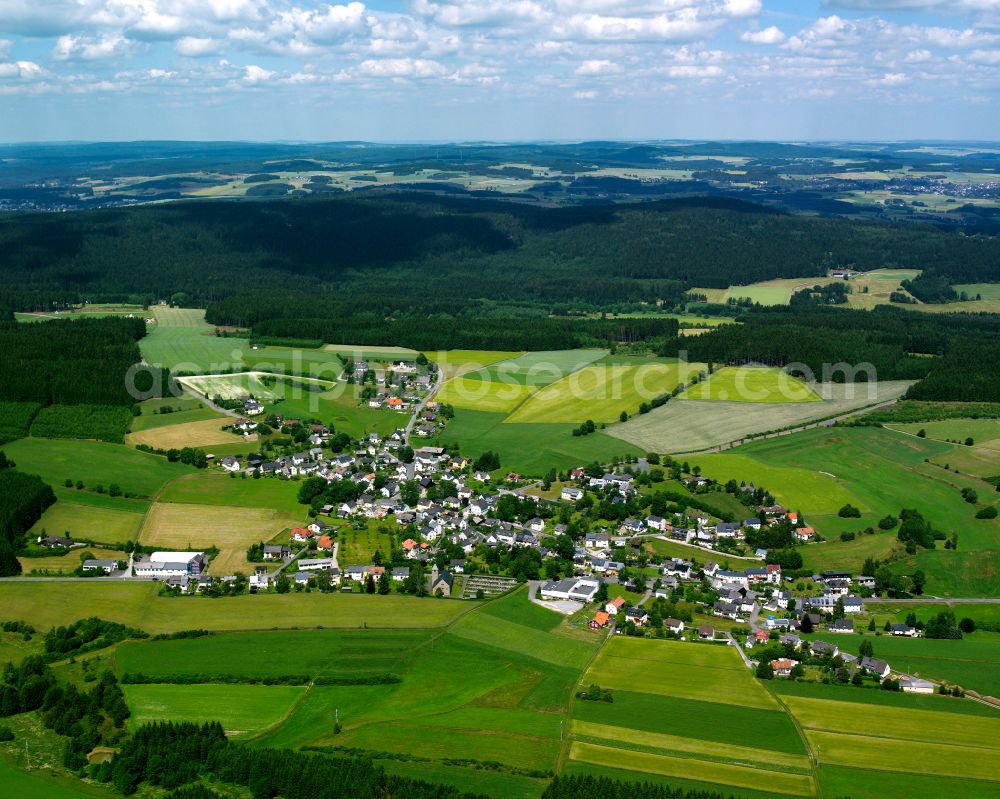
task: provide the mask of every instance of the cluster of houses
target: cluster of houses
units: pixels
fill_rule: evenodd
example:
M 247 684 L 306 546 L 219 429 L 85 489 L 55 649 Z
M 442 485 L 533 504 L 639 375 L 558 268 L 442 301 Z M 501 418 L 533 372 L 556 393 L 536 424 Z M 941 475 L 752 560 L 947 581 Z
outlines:
M 392 410 L 406 411 L 416 406 L 432 387 L 433 379 L 429 369 L 423 369 L 414 362 L 401 360 L 395 361 L 387 366 L 383 364 L 374 365 L 362 358 L 355 358 L 351 363 L 352 368 L 349 374 L 346 370 L 339 379 L 346 381 L 349 377 L 356 383 L 369 383 L 375 388 L 367 400 L 368 406 L 374 408 L 386 408 Z

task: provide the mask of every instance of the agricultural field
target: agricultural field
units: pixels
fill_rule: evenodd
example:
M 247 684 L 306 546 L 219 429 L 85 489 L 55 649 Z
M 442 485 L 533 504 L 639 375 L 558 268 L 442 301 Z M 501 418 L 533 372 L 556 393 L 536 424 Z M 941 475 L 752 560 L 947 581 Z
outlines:
M 220 415 L 206 408 L 208 418 L 192 421 L 177 420 L 178 423 L 158 426 L 131 433 L 126 437 L 126 443 L 132 445 L 142 444 L 158 449 L 168 450 L 173 448 L 180 449 L 185 447 L 208 448 L 218 445 L 241 443 L 241 437 L 222 429 L 222 425 L 232 423 L 232 417 Z M 167 416 L 182 416 L 187 413 L 202 413 L 201 412 L 181 412 Z
M 696 461 L 704 473 L 718 480 L 750 480 L 772 492 L 780 503 L 803 511 L 808 522 L 827 538 L 877 525 L 879 518 L 907 507 L 917 507 L 934 526 L 947 534 L 958 532 L 961 543 L 959 551 L 920 550 L 915 557 L 916 565 L 928 575 L 928 593 L 943 596 L 994 596 L 998 590 L 995 578 L 1000 546 L 1000 521 L 973 519 L 977 506 L 965 502 L 959 492 L 966 487 L 993 490 L 983 482 L 949 472 L 923 461 L 946 456 L 957 446 L 875 428 L 824 428 L 750 444 L 727 453 L 699 456 Z M 862 543 L 855 538 L 853 558 L 839 561 L 857 571 L 867 554 Z M 844 519 L 837 515 L 839 508 L 849 502 L 862 511 L 862 518 Z M 814 557 L 808 547 L 824 547 L 836 553 L 839 541 L 806 546 L 804 558 Z M 898 562 L 900 568 L 915 569 L 912 558 Z
M 148 507 L 147 503 L 125 503 L 123 508 L 102 507 L 77 503 L 72 501 L 83 494 L 78 492 L 68 498 L 61 498 L 53 505 L 49 507 L 28 533 L 36 537 L 43 534 L 65 536 L 110 543 L 134 540 L 142 524 L 144 514 Z
M 172 479 L 192 472 L 194 468 L 178 463 L 170 463 L 163 457 L 137 451 L 120 444 L 75 440 L 29 438 L 15 441 L 4 446 L 3 451 L 18 464 L 19 469 L 39 476 L 52 485 L 61 487 L 66 479 L 82 480 L 89 490 L 101 485 L 106 489 L 112 483 L 118 484 L 124 492 L 150 498 Z
M 278 399 L 280 395 L 276 385 L 266 385 L 261 379 L 264 373 L 260 372 L 250 372 L 241 374 L 227 375 L 214 375 L 179 378 L 179 382 L 210 399 L 217 397 L 228 400 L 252 396 L 264 402 L 274 401 Z
M 559 351 L 539 351 L 527 353 L 512 359 L 495 362 L 485 368 L 467 373 L 470 378 L 503 383 L 518 383 L 530 386 L 548 385 L 608 355 L 606 350 L 561 350 Z
M 186 309 L 155 306 L 149 312 L 157 320 L 148 333 L 139 343 L 144 360 L 150 364 L 169 368 L 174 372 L 209 373 L 242 365 L 242 353 L 247 343 L 245 339 L 218 337 L 214 335 L 214 328 L 204 321 L 205 311 L 201 309 Z
M 497 362 L 513 360 L 524 354 L 523 352 L 478 350 L 446 350 L 426 353 L 429 359 L 435 362 L 446 380 L 469 373 L 474 372 Z
M 809 385 L 779 369 L 754 367 L 746 368 L 731 367 L 720 369 L 698 384 L 689 388 L 679 395 L 678 399 L 769 403 L 821 402 L 821 398 Z
M 269 509 L 291 516 L 301 516 L 306 508 L 297 502 L 298 484 L 293 481 L 267 478 L 255 479 L 234 478 L 221 472 L 202 471 L 182 476 L 169 484 L 163 491 L 159 498 L 162 502 Z
M 663 362 L 632 365 L 617 363 L 597 363 L 582 368 L 535 392 L 507 418 L 506 423 L 579 423 L 591 418 L 595 422 L 611 423 L 617 421 L 621 412 L 637 413 L 640 404 L 667 393 L 703 368 L 701 364 Z
M 581 685 L 597 684 L 614 690 L 614 703 L 575 701 L 573 707 L 572 739 L 567 770 L 601 772 L 608 767 L 625 771 L 620 777 L 635 779 L 659 777 L 673 784 L 700 783 L 703 789 L 730 792 L 764 790 L 770 795 L 812 796 L 815 790 L 809 759 L 794 725 L 771 695 L 755 680 L 732 648 L 716 645 L 612 637 L 581 679 Z
M 119 581 L 46 582 L 32 583 L 15 581 L 0 583 L 0 603 L 6 618 L 23 620 L 42 630 L 92 616 L 141 628 L 152 634 L 199 628 L 214 631 L 269 630 L 314 627 L 359 629 L 434 628 L 443 626 L 476 606 L 475 601 L 425 600 L 397 594 L 375 597 L 359 594 L 292 593 L 212 598 L 159 596 L 159 586 L 154 583 Z
M 816 386 L 823 402 L 757 403 L 724 401 L 698 402 L 672 400 L 646 414 L 637 416 L 622 424 L 609 427 L 608 434 L 629 442 L 645 451 L 673 453 L 690 453 L 739 442 L 747 437 L 809 424 L 896 399 L 904 394 L 911 383 L 904 381 L 884 381 L 864 385 L 833 383 Z
M 323 347 L 323 351 L 355 358 L 361 358 L 372 361 L 386 362 L 400 360 L 414 360 L 418 354 L 416 350 L 400 347 L 369 345 L 361 345 L 357 346 L 336 344 L 328 344 Z
M 577 425 L 571 423 L 557 424 L 506 424 L 504 414 L 462 409 L 456 409 L 455 415 L 438 439 L 428 442 L 440 445 L 457 444 L 463 453 L 476 454 L 489 449 L 499 453 L 502 467 L 531 475 L 541 475 L 553 468 L 560 469 L 571 463 L 587 464 L 594 461 L 607 462 L 616 457 L 642 454 L 646 451 L 611 436 L 600 430 L 590 435 L 574 437 L 571 432 Z
M 214 546 L 220 550 L 219 555 L 211 561 L 209 571 L 220 576 L 239 571 L 246 572 L 249 567 L 245 559 L 246 548 L 251 544 L 272 539 L 276 534 L 299 523 L 299 517 L 268 508 L 260 508 L 155 502 L 146 516 L 139 539 L 142 544 L 160 549 L 189 551 Z
M 253 347 L 242 352 L 242 360 L 248 368 L 258 371 L 269 372 L 286 372 L 290 374 L 303 374 L 327 380 L 337 380 L 343 372 L 343 366 L 336 352 L 332 352 L 325 348 L 316 350 L 296 348 L 270 347 Z
M 373 409 L 360 399 L 361 386 L 339 382 L 326 391 L 309 391 L 278 383 L 270 387 L 280 398 L 268 409 L 291 418 L 308 419 L 320 419 L 331 428 L 358 438 L 370 432 L 376 432 L 383 436 L 389 434 L 398 427 L 404 426 L 409 417 L 406 413 L 395 412 L 385 409 Z
M 435 396 L 437 401 L 459 408 L 496 413 L 510 413 L 536 390 L 530 385 L 513 382 L 504 382 L 483 380 L 473 376 L 459 376 L 453 378 L 443 385 Z
M 295 705 L 304 695 L 306 688 L 298 686 L 232 685 L 207 684 L 181 685 L 125 685 L 123 689 L 131 714 L 129 725 L 132 731 L 147 723 L 181 719 L 198 723 L 218 721 L 222 724 L 227 736 L 236 740 L 259 735 L 277 724 L 292 711 Z
M 133 418 L 130 428 L 130 432 L 135 433 L 149 431 L 158 428 L 212 419 L 223 418 L 215 411 L 202 405 L 199 400 L 191 398 L 174 401 L 184 409 L 168 413 L 152 413 L 152 407 L 145 404 L 149 402 L 157 402 L 163 405 L 172 404 L 163 400 L 147 401 L 142 404 L 142 414 Z
M 877 657 L 887 660 L 898 671 L 962 686 L 965 690 L 974 690 L 984 695 L 1000 697 L 1000 633 L 977 631 L 958 640 L 947 640 L 882 636 L 866 639 L 873 642 Z M 841 650 L 857 655 L 859 645 L 867 637 L 859 635 L 838 634 L 835 639 Z M 968 614 L 959 609 L 954 609 L 959 619 Z M 925 619 L 930 617 L 931 611 L 918 616 Z M 828 636 L 816 635 L 824 640 L 830 640 Z M 934 612 L 943 609 L 939 606 Z
M 764 709 L 775 709 L 778 705 L 746 669 L 735 649 L 726 646 L 626 638 L 614 638 L 604 649 L 590 667 L 584 679 L 585 683 L 593 682 L 607 688 L 629 690 L 639 687 L 650 693 Z
M 994 714 L 982 716 L 961 712 L 948 712 L 948 703 L 941 702 L 941 711 L 880 705 L 874 715 L 872 706 L 856 702 L 787 694 L 783 691 L 782 701 L 802 726 L 820 765 L 938 777 L 953 777 L 976 782 L 976 790 L 964 795 L 979 796 L 997 795 L 1000 777 L 994 766 L 1000 752 L 1000 719 Z M 873 714 L 878 723 L 872 727 Z

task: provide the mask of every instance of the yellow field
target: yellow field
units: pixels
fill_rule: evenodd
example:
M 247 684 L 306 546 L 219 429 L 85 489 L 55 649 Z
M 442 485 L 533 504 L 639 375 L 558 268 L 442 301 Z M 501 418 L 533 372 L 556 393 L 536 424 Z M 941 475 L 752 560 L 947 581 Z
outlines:
M 444 384 L 435 397 L 437 401 L 465 409 L 508 413 L 527 398 L 536 387 L 512 383 L 495 382 L 464 377 L 456 377 Z
M 144 523 L 140 538 L 143 545 L 172 550 L 189 550 L 216 546 L 221 552 L 212 562 L 209 571 L 213 574 L 230 574 L 237 570 L 246 571 L 245 551 L 250 544 L 269 540 L 284 529 L 295 526 L 301 521 L 293 516 L 273 509 L 167 503 L 154 503 Z
M 622 410 L 634 415 L 642 402 L 648 402 L 660 394 L 668 393 L 677 385 L 704 368 L 703 364 L 681 363 L 649 363 L 640 365 L 610 364 L 593 364 L 580 369 L 541 389 L 530 396 L 504 423 L 551 423 L 582 422 L 588 419 L 598 422 L 616 422 Z
M 602 739 L 608 742 L 642 746 L 686 754 L 706 756 L 713 759 L 756 762 L 765 765 L 773 765 L 793 769 L 809 769 L 810 763 L 806 756 L 783 753 L 749 747 L 633 729 L 617 726 L 575 720 L 571 723 L 573 735 Z
M 570 759 L 574 761 L 615 768 L 626 768 L 631 771 L 695 780 L 751 789 L 766 786 L 768 793 L 813 796 L 812 778 L 808 775 L 766 770 L 752 767 L 733 765 L 688 757 L 675 757 L 620 749 L 575 741 L 570 748 Z
M 160 427 L 131 433 L 126 436 L 126 443 L 133 445 L 143 444 L 156 448 L 165 449 L 191 447 L 207 447 L 215 445 L 239 443 L 244 439 L 221 429 L 224 424 L 231 423 L 233 418 L 221 415 L 216 418 Z

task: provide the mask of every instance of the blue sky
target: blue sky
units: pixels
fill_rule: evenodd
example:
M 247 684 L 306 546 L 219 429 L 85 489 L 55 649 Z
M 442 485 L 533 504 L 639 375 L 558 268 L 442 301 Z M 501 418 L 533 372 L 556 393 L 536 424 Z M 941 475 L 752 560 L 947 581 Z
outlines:
M 383 0 L 328 3 L 311 0 L 0 0 L 0 141 L 168 139 L 447 141 L 607 138 L 906 139 L 1000 139 L 1000 0 Z

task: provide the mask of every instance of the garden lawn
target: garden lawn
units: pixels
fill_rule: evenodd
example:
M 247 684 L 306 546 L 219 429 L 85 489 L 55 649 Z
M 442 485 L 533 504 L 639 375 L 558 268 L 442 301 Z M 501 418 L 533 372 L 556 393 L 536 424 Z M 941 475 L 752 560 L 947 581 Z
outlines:
M 605 463 L 617 457 L 642 454 L 646 451 L 597 431 L 591 435 L 574 437 L 572 431 L 576 424 L 504 424 L 504 414 L 456 409 L 455 416 L 437 439 L 428 443 L 441 445 L 457 444 L 463 454 L 474 457 L 487 450 L 498 452 L 503 468 L 534 476 L 541 476 L 551 469 L 564 469 L 587 464 L 596 461 Z
M 19 470 L 38 475 L 49 484 L 61 486 L 65 479 L 82 480 L 88 489 L 101 485 L 106 489 L 113 483 L 119 485 L 123 492 L 145 497 L 152 496 L 173 478 L 193 472 L 193 468 L 179 463 L 170 463 L 163 457 L 139 452 L 119 444 L 74 440 L 28 438 L 15 441 L 3 447 L 3 451 L 18 464 Z
M 820 396 L 805 382 L 777 368 L 731 367 L 719 369 L 705 380 L 685 390 L 678 398 L 690 400 L 714 400 L 761 403 L 822 402 Z
M 629 690 L 642 687 L 646 693 L 769 709 L 777 707 L 776 702 L 745 667 L 734 649 L 720 645 L 615 637 L 603 648 L 588 670 L 582 681 L 586 685 L 595 683 L 607 688 Z
M 669 362 L 635 365 L 609 364 L 598 363 L 582 368 L 539 390 L 528 398 L 506 421 L 510 423 L 558 423 L 592 421 L 609 423 L 617 421 L 623 410 L 630 415 L 637 413 L 641 404 L 669 392 L 703 367 L 699 364 Z
M 128 726 L 134 731 L 144 724 L 161 721 L 221 722 L 228 737 L 238 740 L 258 734 L 277 724 L 291 711 L 307 689 L 297 686 L 229 685 L 123 685 L 127 702 L 132 714 Z

